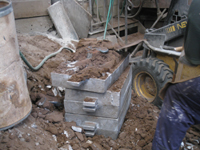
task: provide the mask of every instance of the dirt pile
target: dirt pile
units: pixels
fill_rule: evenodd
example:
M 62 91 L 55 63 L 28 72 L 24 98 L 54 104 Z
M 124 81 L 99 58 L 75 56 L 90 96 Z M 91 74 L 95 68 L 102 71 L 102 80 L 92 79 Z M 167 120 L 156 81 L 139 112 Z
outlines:
M 128 77 L 129 71 L 131 66 L 128 66 L 121 75 L 118 79 L 108 90 L 116 92 L 120 92 L 120 91 L 122 88 L 127 77 Z
M 26 35 L 19 35 L 18 38 L 19 44 L 19 48 L 23 54 L 30 63 L 34 67 L 38 65 L 44 58 L 46 56 L 54 52 L 58 51 L 61 46 L 57 43 L 41 35 L 32 36 Z M 71 52 L 67 50 L 63 50 L 62 52 L 57 54 L 56 56 L 52 57 L 45 62 L 41 69 L 36 72 L 32 72 L 26 65 L 24 65 L 26 69 L 27 73 L 28 83 L 28 87 L 29 91 L 37 92 L 41 92 L 41 91 L 46 94 L 46 91 L 49 91 L 49 88 L 46 87 L 51 84 L 51 72 L 52 72 L 59 66 L 61 62 L 67 61 L 71 58 L 72 52 Z
M 52 87 L 50 83 L 50 72 L 54 69 L 63 61 L 67 62 L 73 58 L 72 53 L 68 51 L 64 51 L 47 61 L 41 69 L 37 72 L 32 72 L 26 67 L 28 77 L 27 82 L 33 106 L 31 114 L 27 119 L 18 125 L 8 130 L 0 132 L 0 150 L 16 150 L 14 149 L 31 150 L 37 149 L 44 150 L 97 150 L 150 150 L 154 134 L 159 113 L 159 109 L 133 93 L 131 102 L 118 138 L 115 140 L 99 135 L 92 137 L 86 137 L 82 128 L 76 126 L 76 122 L 64 122 L 63 103 L 64 89 Z M 20 47 L 27 58 L 34 65 L 38 64 L 43 58 L 39 56 L 45 56 L 51 51 L 57 50 L 56 44 L 50 47 L 51 43 L 49 45 L 46 39 L 34 37 L 20 37 Z M 199 142 L 200 135 L 198 130 L 195 128 L 190 128 L 185 137 L 182 149 L 191 149 L 196 150 L 200 149 Z M 49 46 L 49 50 L 44 47 L 39 48 L 38 43 Z M 114 90 L 120 89 L 120 85 L 114 83 Z
M 94 150 L 98 149 L 101 150 L 111 150 L 109 149 L 118 150 L 147 150 L 151 149 L 152 142 L 159 113 L 159 109 L 151 104 L 150 104 L 145 100 L 132 93 L 132 98 L 130 106 L 123 125 L 118 138 L 119 139 L 113 140 L 110 138 L 105 138 L 104 136 L 98 135 L 92 137 L 86 137 L 83 130 L 79 127 L 77 127 L 75 122 L 64 122 L 64 119 L 62 111 L 58 111 L 55 107 L 51 112 L 48 108 L 40 107 L 42 105 L 33 105 L 33 110 L 30 116 L 23 122 L 17 126 L 9 130 L 0 132 L 0 149 L 4 150 L 5 149 L 38 149 L 45 150 L 50 149 L 54 150 L 60 149 L 60 150 L 73 148 L 71 149 L 76 150 L 87 150 L 85 149 Z M 195 149 L 199 149 L 198 142 L 200 136 L 198 132 L 192 127 L 187 133 L 184 142 L 186 148 L 189 146 Z
M 67 62 L 63 62 L 58 68 L 56 72 L 64 74 L 72 75 L 72 76 L 69 81 L 74 81 L 78 82 L 91 78 L 99 78 L 104 79 L 109 75 L 106 73 L 110 73 L 114 71 L 119 63 L 125 56 L 119 54 L 115 51 L 112 50 L 115 49 L 115 48 L 111 42 L 104 40 L 106 41 L 99 41 L 96 39 L 81 39 L 78 44 L 76 52 L 74 55 L 71 55 L 71 59 Z M 109 51 L 105 53 L 101 53 L 101 49 L 109 49 Z

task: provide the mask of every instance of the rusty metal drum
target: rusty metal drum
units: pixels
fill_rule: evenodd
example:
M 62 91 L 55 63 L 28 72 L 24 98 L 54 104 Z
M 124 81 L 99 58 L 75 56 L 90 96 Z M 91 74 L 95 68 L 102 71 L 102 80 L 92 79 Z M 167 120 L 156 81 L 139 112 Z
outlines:
M 4 130 L 14 126 L 19 123 L 23 120 L 31 113 L 32 105 L 24 76 L 23 65 L 19 55 L 19 48 L 17 39 L 15 23 L 13 11 L 12 4 L 10 0 L 0 0 L 0 130 Z

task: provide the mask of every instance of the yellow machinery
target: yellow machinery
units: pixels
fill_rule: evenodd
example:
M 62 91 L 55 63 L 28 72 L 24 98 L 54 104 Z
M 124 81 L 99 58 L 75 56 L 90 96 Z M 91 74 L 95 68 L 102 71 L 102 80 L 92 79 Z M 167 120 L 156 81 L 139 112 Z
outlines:
M 168 14 L 166 18 L 165 25 L 162 27 L 157 29 L 151 28 L 147 30 L 144 36 L 144 40 L 140 43 L 137 46 L 133 51 L 130 57 L 130 61 L 133 65 L 133 88 L 138 95 L 143 97 L 160 108 L 162 104 L 162 100 L 159 96 L 159 91 L 164 87 L 167 82 L 176 81 L 200 75 L 200 66 L 188 66 L 184 64 L 179 63 L 179 59 L 182 54 L 181 50 L 182 50 L 184 35 L 187 24 L 187 15 L 191 1 L 192 0 L 176 0 L 172 1 L 168 11 Z M 143 50 L 143 55 L 140 57 L 134 57 L 138 50 Z M 160 11 L 160 15 L 153 25 L 154 26 L 164 14 L 165 10 Z

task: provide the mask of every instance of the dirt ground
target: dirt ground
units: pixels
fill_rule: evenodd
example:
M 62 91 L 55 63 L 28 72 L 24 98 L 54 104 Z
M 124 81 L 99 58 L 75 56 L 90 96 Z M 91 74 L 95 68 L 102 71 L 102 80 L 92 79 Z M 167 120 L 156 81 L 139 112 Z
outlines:
M 130 105 L 120 132 L 118 138 L 114 140 L 105 137 L 101 135 L 96 135 L 93 137 L 86 137 L 83 130 L 79 127 L 77 127 L 75 122 L 64 122 L 64 115 L 63 103 L 64 97 L 64 89 L 60 87 L 55 87 L 51 86 L 50 73 L 56 69 L 61 63 L 71 61 L 76 54 L 64 49 L 61 53 L 49 59 L 39 71 L 33 72 L 25 66 L 27 73 L 27 83 L 33 105 L 31 114 L 28 118 L 13 128 L 0 132 L 0 150 L 19 150 L 17 149 L 26 150 L 40 149 L 43 150 L 115 150 L 150 150 L 160 110 L 155 106 L 149 103 L 144 99 L 143 99 L 132 92 L 132 97 Z M 41 36 L 18 36 L 20 49 L 33 66 L 35 66 L 47 55 L 58 50 L 60 45 L 48 39 Z M 183 143 L 184 143 L 183 150 L 189 149 L 194 150 L 200 149 L 199 143 L 200 133 L 196 128 L 190 128 L 187 133 Z M 114 83 L 114 90 L 120 89 L 120 85 Z

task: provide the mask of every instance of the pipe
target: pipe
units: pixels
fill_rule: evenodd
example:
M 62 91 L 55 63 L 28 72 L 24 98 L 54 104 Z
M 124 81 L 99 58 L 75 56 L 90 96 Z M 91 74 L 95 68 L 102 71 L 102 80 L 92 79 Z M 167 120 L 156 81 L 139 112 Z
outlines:
M 150 29 L 154 28 L 154 27 L 158 22 L 161 18 L 161 16 L 162 18 L 164 14 L 167 9 L 165 8 L 162 12 L 154 23 L 151 27 Z
M 157 48 L 151 45 L 145 40 L 144 41 L 144 45 L 145 43 L 147 47 L 152 50 L 156 52 L 165 53 L 165 54 L 172 55 L 180 57 L 181 53 L 182 52 L 178 52 L 169 50 L 165 50 L 162 48 Z
M 109 9 L 108 11 L 106 24 L 104 32 L 104 38 L 105 40 L 106 36 L 108 24 L 112 17 L 112 16 L 111 12 L 110 14 L 111 10 L 114 0 L 110 0 Z
M 128 16 L 127 13 L 128 15 L 127 8 L 127 0 L 126 0 L 125 9 L 125 44 L 127 44 L 128 40 L 127 35 L 128 37 L 128 23 L 127 16 Z M 127 49 L 126 48 L 126 50 L 127 50 Z
M 65 49 L 69 50 L 73 52 L 75 51 L 67 47 L 62 47 L 56 52 L 52 53 L 44 58 L 40 63 L 38 66 L 34 67 L 30 64 L 20 50 L 19 53 L 22 59 L 29 68 L 34 71 L 38 71 L 43 65 L 45 62 L 45 61 L 59 53 L 64 49 Z
M 157 10 L 157 15 L 159 16 L 161 13 L 158 3 L 158 0 L 155 0 L 155 2 Z

